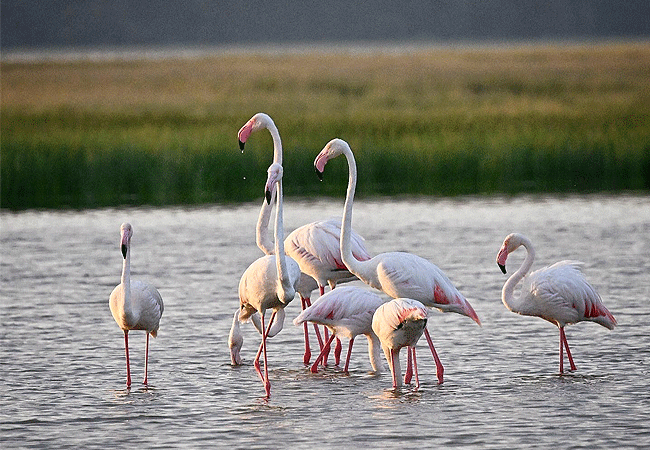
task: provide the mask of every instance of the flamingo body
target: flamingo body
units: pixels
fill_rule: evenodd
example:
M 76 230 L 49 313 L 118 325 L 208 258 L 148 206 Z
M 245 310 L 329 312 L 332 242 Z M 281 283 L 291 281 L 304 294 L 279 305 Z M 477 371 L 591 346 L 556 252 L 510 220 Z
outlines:
M 380 346 L 378 339 L 372 329 L 372 318 L 375 310 L 385 302 L 381 297 L 367 289 L 354 286 L 344 286 L 328 292 L 320 297 L 309 307 L 304 310 L 299 316 L 294 319 L 294 324 L 299 325 L 308 321 L 329 327 L 335 337 L 347 337 L 350 341 L 348 353 L 344 370 L 348 371 L 351 350 L 355 337 L 362 334 L 366 336 L 368 340 L 370 362 L 375 372 L 381 372 L 381 366 L 378 355 Z M 322 358 L 326 350 L 324 348 L 312 367 L 313 373 Z
M 562 348 L 566 348 L 572 370 L 576 370 L 564 331 L 565 325 L 586 321 L 595 322 L 609 329 L 614 329 L 617 320 L 604 305 L 599 294 L 587 281 L 580 269 L 581 263 L 576 261 L 561 261 L 528 274 L 534 260 L 535 251 L 530 240 L 522 234 L 514 233 L 507 236 L 497 256 L 497 263 L 503 272 L 506 273 L 505 265 L 508 255 L 521 246 L 527 249 L 527 255 L 521 266 L 505 283 L 502 292 L 502 302 L 510 311 L 523 315 L 540 317 L 558 326 L 560 333 L 560 373 L 563 373 L 563 363 Z M 514 288 L 520 281 L 522 285 L 519 297 L 514 297 Z
M 393 378 L 393 387 L 399 387 L 402 383 L 399 359 L 399 352 L 403 347 L 407 347 L 415 359 L 415 346 L 426 328 L 428 314 L 425 306 L 416 300 L 404 298 L 397 298 L 379 306 L 375 312 L 372 321 L 372 329 L 378 337 L 390 366 Z M 416 380 L 419 377 L 416 366 Z M 412 359 L 409 353 L 409 361 Z
M 130 272 L 130 255 L 131 239 L 133 232 L 132 226 L 128 223 L 122 223 L 121 228 L 121 240 L 120 245 L 123 257 L 123 267 L 121 279 L 121 283 L 112 290 L 109 300 L 109 307 L 116 322 L 124 333 L 127 374 L 127 387 L 131 386 L 130 368 L 128 344 L 128 331 L 133 330 L 144 330 L 146 333 L 145 370 L 143 383 L 147 385 L 149 335 L 156 337 L 164 307 L 161 295 L 153 285 L 142 281 L 131 281 Z

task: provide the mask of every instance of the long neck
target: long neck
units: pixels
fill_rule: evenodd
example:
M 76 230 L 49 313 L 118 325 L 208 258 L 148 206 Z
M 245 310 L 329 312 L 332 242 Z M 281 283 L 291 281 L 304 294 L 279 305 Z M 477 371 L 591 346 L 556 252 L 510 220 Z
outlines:
M 521 242 L 527 252 L 526 257 L 517 271 L 511 275 L 504 285 L 502 291 L 502 302 L 509 310 L 520 313 L 525 314 L 527 308 L 525 302 L 521 302 L 521 296 L 517 298 L 514 297 L 514 290 L 517 284 L 526 276 L 533 264 L 535 256 L 535 251 L 530 241 L 526 239 Z
M 256 241 L 258 246 L 266 255 L 270 255 L 274 253 L 274 244 L 270 238 L 268 231 L 268 227 L 272 210 L 272 203 L 270 206 L 264 199 L 263 202 L 257 224 L 256 231 Z
M 121 278 L 121 282 L 123 286 L 124 294 L 124 310 L 125 314 L 130 315 L 132 312 L 131 298 L 130 281 L 130 244 L 127 248 L 126 256 L 123 260 L 123 268 Z
M 275 250 L 277 270 L 279 279 L 279 297 L 281 298 L 292 299 L 295 294 L 291 285 L 287 268 L 286 259 L 283 247 L 284 243 L 283 220 L 283 196 L 282 179 L 277 183 L 276 200 L 275 238 Z
M 344 263 L 350 271 L 358 276 L 360 268 L 360 262 L 354 256 L 352 252 L 351 245 L 352 219 L 352 212 L 357 180 L 357 169 L 355 159 L 353 154 L 347 147 L 344 152 L 348 162 L 349 170 L 349 177 L 343 216 L 341 230 L 340 247 L 342 259 Z
M 381 350 L 381 344 L 379 339 L 376 334 L 373 332 L 367 336 L 368 340 L 368 349 L 370 361 L 372 367 L 375 373 L 382 373 Z
M 272 210 L 272 205 L 269 205 L 265 200 L 263 202 L 258 220 L 256 230 L 256 240 L 258 247 L 267 255 L 274 254 L 274 245 L 269 236 L 268 227 Z M 283 158 L 283 152 L 281 140 L 278 129 L 272 121 L 266 126 L 272 137 L 274 151 L 273 162 L 276 163 L 282 164 Z
M 268 129 L 272 137 L 274 150 L 274 155 L 273 162 L 276 163 L 282 164 L 283 156 L 283 152 L 281 140 L 279 132 L 277 128 L 273 122 L 272 122 L 267 125 L 267 129 Z

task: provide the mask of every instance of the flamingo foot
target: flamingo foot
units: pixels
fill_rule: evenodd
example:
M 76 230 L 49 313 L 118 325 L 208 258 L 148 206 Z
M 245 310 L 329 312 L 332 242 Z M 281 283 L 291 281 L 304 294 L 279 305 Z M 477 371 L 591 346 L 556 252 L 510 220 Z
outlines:
M 265 387 L 266 397 L 267 399 L 270 398 L 270 392 L 271 386 L 270 381 L 267 380 L 265 383 Z
M 311 357 L 311 352 L 308 350 L 306 350 L 304 356 L 303 361 L 304 365 L 309 365 Z

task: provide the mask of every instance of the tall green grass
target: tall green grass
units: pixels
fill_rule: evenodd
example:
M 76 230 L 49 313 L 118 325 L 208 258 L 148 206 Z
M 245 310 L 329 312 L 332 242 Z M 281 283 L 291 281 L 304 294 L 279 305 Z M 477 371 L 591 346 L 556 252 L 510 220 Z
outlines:
M 312 167 L 314 157 L 333 136 L 347 140 L 355 153 L 359 171 L 358 195 L 439 195 L 645 191 L 650 190 L 650 45 L 642 43 L 581 47 L 538 47 L 427 51 L 397 55 L 243 55 L 179 61 L 17 64 L 2 63 L 1 207 L 12 209 L 37 208 L 85 208 L 126 204 L 145 205 L 192 204 L 260 200 L 267 168 L 272 158 L 272 144 L 267 132 L 254 134 L 241 154 L 235 141 L 238 128 L 260 110 L 272 115 L 284 140 L 285 194 L 298 196 L 342 195 L 348 179 L 344 158 L 328 163 L 325 182 L 318 183 Z

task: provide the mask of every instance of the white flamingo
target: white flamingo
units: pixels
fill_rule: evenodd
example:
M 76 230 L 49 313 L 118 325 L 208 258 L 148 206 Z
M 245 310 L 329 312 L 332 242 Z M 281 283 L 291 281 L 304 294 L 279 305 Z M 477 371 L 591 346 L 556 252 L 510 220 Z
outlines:
M 129 330 L 144 330 L 146 334 L 145 363 L 143 384 L 147 384 L 149 341 L 149 335 L 156 337 L 164 307 L 161 295 L 153 285 L 140 281 L 131 281 L 130 270 L 130 257 L 131 239 L 133 232 L 132 226 L 128 223 L 123 223 L 120 228 L 121 234 L 120 246 L 123 257 L 123 266 L 120 284 L 113 289 L 109 301 L 109 306 L 113 316 L 118 325 L 124 332 L 127 377 L 126 384 L 130 389 L 131 383 L 128 338 Z
M 508 255 L 521 246 L 527 250 L 527 255 L 519 269 L 509 277 L 502 289 L 502 302 L 510 311 L 523 315 L 540 317 L 558 326 L 560 334 L 559 355 L 559 371 L 563 374 L 563 347 L 565 348 L 572 371 L 576 370 L 564 330 L 565 325 L 585 321 L 593 321 L 611 330 L 617 323 L 615 318 L 603 304 L 598 293 L 586 280 L 580 269 L 581 263 L 574 261 L 561 261 L 528 274 L 535 257 L 535 251 L 530 240 L 522 234 L 513 233 L 506 237 L 497 256 L 497 263 L 505 275 L 506 271 L 505 265 Z M 520 296 L 516 299 L 513 292 L 517 284 L 523 280 Z
M 402 385 L 401 370 L 399 354 L 401 348 L 407 347 L 409 366 L 404 382 L 408 385 L 412 376 L 411 359 L 413 363 L 416 380 L 416 387 L 419 387 L 419 377 L 415 349 L 416 343 L 426 329 L 427 317 L 427 309 L 423 304 L 413 299 L 397 298 L 379 306 L 375 312 L 372 321 L 372 328 L 379 339 L 391 369 L 394 389 Z
M 303 275 L 297 288 L 301 298 L 301 306 L 303 310 L 311 304 L 310 294 L 318 286 L 320 295 L 324 294 L 325 285 L 329 285 L 332 290 L 339 283 L 355 280 L 357 278 L 349 272 L 341 260 L 339 240 L 341 220 L 331 219 L 330 220 L 318 221 L 301 226 L 289 234 L 284 241 L 285 253 L 299 263 Z M 267 128 L 272 137 L 274 152 L 273 162 L 283 164 L 283 150 L 279 132 L 271 117 L 264 113 L 257 113 L 238 131 L 239 148 L 243 151 L 246 142 L 252 133 Z M 266 201 L 262 205 L 256 229 L 256 239 L 258 247 L 267 255 L 273 254 L 274 246 L 267 231 L 271 213 L 271 206 Z M 356 259 L 365 260 L 370 258 L 362 237 L 352 230 L 351 235 L 351 246 Z M 311 354 L 306 321 L 304 327 L 305 349 L 304 364 L 309 364 Z M 337 338 L 335 357 L 338 365 L 341 348 L 340 342 Z M 323 341 L 315 324 L 314 327 L 321 351 L 323 347 Z
M 264 385 L 267 399 L 270 395 L 270 382 L 268 376 L 268 364 L 266 342 L 272 325 L 277 313 L 292 301 L 296 292 L 296 287 L 300 277 L 300 270 L 298 264 L 292 259 L 286 256 L 282 248 L 283 224 L 282 168 L 281 164 L 273 163 L 268 170 L 268 176 L 265 188 L 267 200 L 270 204 L 274 185 L 277 184 L 276 193 L 275 248 L 275 255 L 266 255 L 253 262 L 246 270 L 242 276 L 239 285 L 240 308 L 239 317 L 240 322 L 246 322 L 256 311 L 260 315 L 262 335 L 262 341 L 253 364 Z M 273 309 L 267 330 L 265 329 L 264 316 L 267 309 Z M 264 374 L 261 373 L 259 360 L 262 353 L 264 354 Z
M 350 247 L 350 234 L 352 219 L 352 211 L 357 179 L 357 170 L 354 156 L 347 142 L 340 139 L 332 139 L 315 158 L 314 166 L 321 180 L 325 166 L 329 160 L 342 154 L 347 158 L 349 169 L 349 179 L 345 203 L 340 243 L 343 262 L 353 274 L 372 287 L 381 290 L 393 298 L 408 298 L 416 300 L 431 308 L 436 308 L 444 312 L 455 312 L 470 317 L 480 325 L 480 320 L 470 304 L 440 269 L 428 260 L 407 252 L 389 252 L 379 254 L 366 261 L 360 261 L 354 257 Z M 427 329 L 425 328 L 424 333 L 436 363 L 439 383 L 443 382 L 444 369 L 438 357 Z
M 347 374 L 349 365 L 353 343 L 356 336 L 362 334 L 368 338 L 368 348 L 371 365 L 374 372 L 381 372 L 381 364 L 379 356 L 380 343 L 372 328 L 372 318 L 375 311 L 385 301 L 375 293 L 367 289 L 354 286 L 342 286 L 321 296 L 309 307 L 293 320 L 293 324 L 298 325 L 308 321 L 326 326 L 332 331 L 332 335 L 310 369 L 316 374 L 318 365 L 324 357 L 334 337 L 344 336 L 350 340 L 344 370 Z

